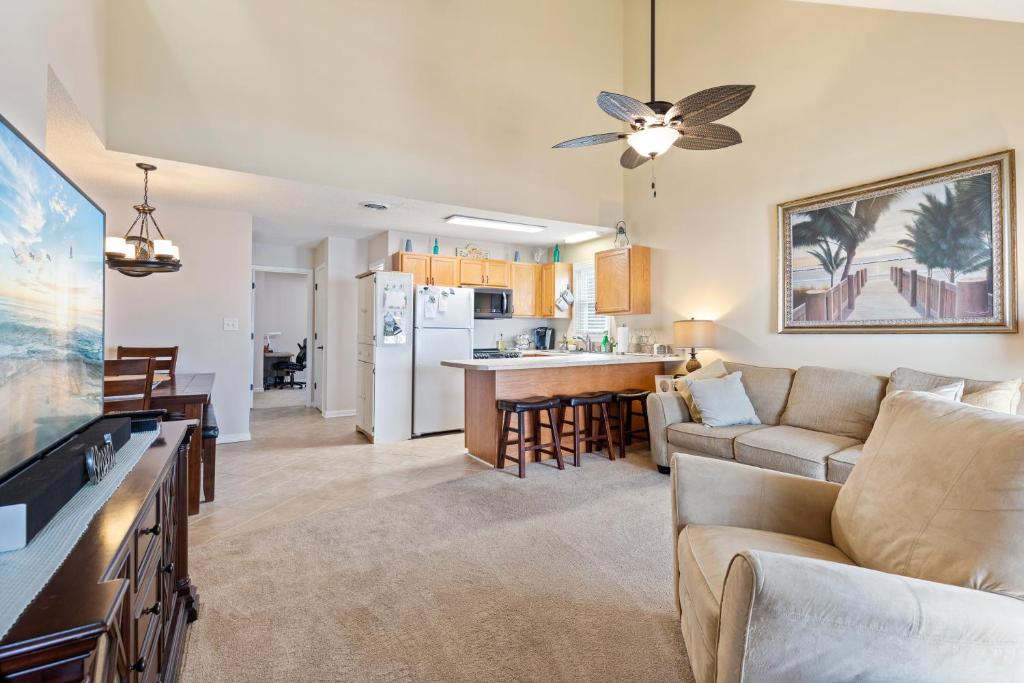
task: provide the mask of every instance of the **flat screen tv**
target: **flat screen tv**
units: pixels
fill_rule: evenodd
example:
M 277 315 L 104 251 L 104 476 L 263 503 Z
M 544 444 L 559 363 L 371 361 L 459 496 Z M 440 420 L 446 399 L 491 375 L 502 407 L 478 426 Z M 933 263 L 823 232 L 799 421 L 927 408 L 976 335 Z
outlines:
M 104 253 L 105 213 L 5 119 L 0 115 L 0 481 L 102 415 L 103 400 L 104 304 Z

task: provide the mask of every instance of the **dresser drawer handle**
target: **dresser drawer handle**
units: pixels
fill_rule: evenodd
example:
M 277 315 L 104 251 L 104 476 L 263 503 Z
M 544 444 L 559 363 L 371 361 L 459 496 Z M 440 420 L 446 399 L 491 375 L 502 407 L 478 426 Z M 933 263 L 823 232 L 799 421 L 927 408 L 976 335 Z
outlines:
M 161 571 L 168 574 L 172 573 L 174 569 L 174 562 L 170 562 L 161 567 Z
M 150 607 L 142 609 L 142 614 L 146 614 L 159 615 L 161 611 L 161 605 L 159 601 L 157 601 Z
M 140 534 L 145 535 L 159 535 L 161 531 L 161 527 L 159 523 L 156 523 L 153 527 L 140 529 Z
M 140 657 L 135 663 L 131 665 L 130 669 L 137 672 L 141 673 L 145 671 L 147 663 L 145 657 Z

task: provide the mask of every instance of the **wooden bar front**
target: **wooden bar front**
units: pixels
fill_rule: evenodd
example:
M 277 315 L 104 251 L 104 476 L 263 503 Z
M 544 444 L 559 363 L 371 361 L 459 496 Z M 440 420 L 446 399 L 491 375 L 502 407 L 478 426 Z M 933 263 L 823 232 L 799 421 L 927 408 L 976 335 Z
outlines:
M 655 391 L 655 375 L 666 374 L 666 367 L 675 368 L 678 364 L 674 361 L 608 365 L 583 365 L 572 367 L 502 370 L 465 370 L 465 443 L 470 454 L 492 465 L 496 465 L 500 424 L 500 414 L 496 407 L 497 399 L 517 399 L 535 396 L 552 396 L 562 394 L 575 394 L 593 391 L 620 391 L 625 389 L 636 388 Z M 527 459 L 532 462 L 537 460 L 535 454 L 530 454 Z

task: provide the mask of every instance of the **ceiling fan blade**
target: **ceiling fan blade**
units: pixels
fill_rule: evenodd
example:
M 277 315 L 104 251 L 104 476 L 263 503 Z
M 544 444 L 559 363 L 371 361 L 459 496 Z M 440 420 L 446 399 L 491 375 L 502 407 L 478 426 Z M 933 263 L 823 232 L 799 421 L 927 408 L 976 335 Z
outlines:
M 602 91 L 597 98 L 597 104 L 603 111 L 615 118 L 628 123 L 634 123 L 638 120 L 644 120 L 650 118 L 656 118 L 656 113 L 646 104 L 630 97 L 624 95 Z
M 677 147 L 689 150 L 714 150 L 742 143 L 741 134 L 731 127 L 719 124 L 709 124 L 684 129 L 680 138 L 673 144 Z
M 604 133 L 585 136 L 560 142 L 552 147 L 555 148 L 571 148 L 588 146 L 617 141 L 626 137 L 624 133 Z
M 620 159 L 621 166 L 627 169 L 635 169 L 651 159 L 636 152 L 632 147 L 627 147 Z
M 751 85 L 727 85 L 710 88 L 690 95 L 674 104 L 665 115 L 665 120 L 670 122 L 677 118 L 684 128 L 707 124 L 731 114 L 748 101 L 755 87 Z

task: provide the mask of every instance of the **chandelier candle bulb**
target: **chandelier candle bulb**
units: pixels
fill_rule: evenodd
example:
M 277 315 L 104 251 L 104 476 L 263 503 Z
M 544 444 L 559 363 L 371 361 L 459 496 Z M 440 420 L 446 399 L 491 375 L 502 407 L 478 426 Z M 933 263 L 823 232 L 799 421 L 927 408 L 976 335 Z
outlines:
M 155 257 L 159 259 L 170 259 L 174 258 L 173 251 L 173 246 L 171 240 L 161 239 L 153 240 L 153 252 Z
M 127 245 L 126 241 L 123 237 L 107 236 L 105 239 L 105 244 L 104 251 L 106 255 L 115 255 L 119 257 L 125 254 Z

